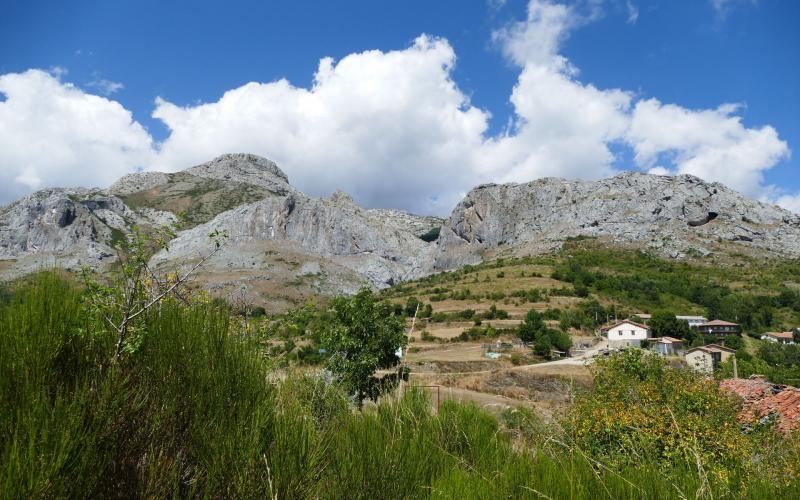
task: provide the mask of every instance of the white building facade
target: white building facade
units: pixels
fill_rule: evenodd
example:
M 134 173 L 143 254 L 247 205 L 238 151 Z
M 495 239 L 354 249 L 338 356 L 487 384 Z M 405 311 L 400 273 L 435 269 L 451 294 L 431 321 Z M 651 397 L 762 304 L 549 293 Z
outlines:
M 603 329 L 603 333 L 607 336 L 610 347 L 618 348 L 623 347 L 642 347 L 650 336 L 650 329 L 645 325 L 628 320 L 624 320 Z
M 678 315 L 680 316 L 676 316 L 676 319 L 681 320 L 687 322 L 690 327 L 698 327 L 699 325 L 707 323 L 707 318 L 700 316 L 684 316 Z

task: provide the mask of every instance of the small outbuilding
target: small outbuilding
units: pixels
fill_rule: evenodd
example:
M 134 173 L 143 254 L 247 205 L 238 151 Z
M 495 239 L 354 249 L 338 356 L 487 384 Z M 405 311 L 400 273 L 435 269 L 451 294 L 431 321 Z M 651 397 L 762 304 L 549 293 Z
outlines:
M 715 344 L 709 344 L 709 345 L 692 348 L 687 351 L 684 357 L 688 365 L 696 371 L 710 375 L 718 368 L 720 364 L 728 359 L 735 354 L 735 350 Z
M 664 356 L 669 356 L 680 355 L 684 350 L 684 341 L 681 339 L 665 336 L 666 337 L 658 337 L 649 339 L 651 346 L 655 352 Z

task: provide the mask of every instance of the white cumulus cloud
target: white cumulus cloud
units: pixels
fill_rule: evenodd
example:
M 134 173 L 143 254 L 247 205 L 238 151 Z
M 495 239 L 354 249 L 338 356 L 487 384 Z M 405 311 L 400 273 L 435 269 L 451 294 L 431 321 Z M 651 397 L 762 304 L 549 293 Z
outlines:
M 614 174 L 621 168 L 636 168 L 658 174 L 687 173 L 722 182 L 751 195 L 797 210 L 800 197 L 765 183 L 763 174 L 790 155 L 788 145 L 769 124 L 750 128 L 742 122 L 740 105 L 725 104 L 713 109 L 690 109 L 624 89 L 602 88 L 582 81 L 579 70 L 561 51 L 571 31 L 599 17 L 599 2 L 591 1 L 568 5 L 549 0 L 530 0 L 526 18 L 497 30 L 492 37 L 508 61 L 520 70 L 509 100 L 515 111 L 507 129 L 498 135 L 488 135 L 489 111 L 477 108 L 451 78 L 457 55 L 445 39 L 422 35 L 404 50 L 355 52 L 339 60 L 321 59 L 311 87 L 298 87 L 285 80 L 249 83 L 225 92 L 218 100 L 185 106 L 157 97 L 153 116 L 168 126 L 169 134 L 159 146 L 118 102 L 85 92 L 43 71 L 0 75 L 0 90 L 6 97 L 0 106 L 0 201 L 46 185 L 107 184 L 136 167 L 171 171 L 182 169 L 228 152 L 252 152 L 273 159 L 286 171 L 294 185 L 313 195 L 325 195 L 341 187 L 366 206 L 403 208 L 426 213 L 446 214 L 468 189 L 480 182 L 528 181 L 538 177 L 598 178 Z M 621 165 L 619 150 L 631 151 L 633 164 Z
M 674 105 L 665 105 L 654 99 L 637 101 L 627 138 L 634 150 L 637 163 L 642 166 L 649 167 L 655 164 L 661 155 L 671 155 L 674 166 L 673 171 L 679 173 L 688 173 L 704 178 L 723 182 L 730 187 L 755 196 L 764 193 L 763 173 L 789 154 L 788 145 L 781 140 L 773 127 L 747 128 L 741 123 L 741 118 L 734 114 L 739 107 L 732 105 L 723 105 L 716 109 L 706 110 L 691 110 Z
M 725 104 L 715 109 L 692 110 L 675 104 L 663 104 L 654 98 L 639 98 L 631 92 L 618 89 L 602 89 L 580 82 L 578 70 L 559 51 L 572 29 L 591 19 L 577 13 L 573 7 L 545 0 L 531 0 L 527 19 L 501 30 L 495 35 L 509 59 L 523 68 L 511 97 L 518 119 L 518 127 L 515 133 L 491 142 L 499 150 L 507 154 L 495 176 L 501 179 L 522 180 L 550 173 L 567 177 L 598 177 L 615 171 L 617 162 L 609 147 L 615 144 L 628 146 L 633 150 L 636 167 L 656 173 L 690 173 L 709 180 L 722 182 L 751 196 L 764 197 L 777 191 L 774 186 L 764 185 L 764 172 L 789 156 L 789 147 L 772 126 L 749 128 L 742 124 L 738 105 Z
M 124 84 L 106 79 L 102 78 L 98 78 L 91 81 L 86 84 L 88 86 L 96 89 L 103 95 L 107 96 L 116 93 L 124 88 Z
M 223 152 L 244 151 L 265 155 L 278 162 L 296 186 L 313 194 L 325 194 L 340 188 L 352 193 L 357 200 L 369 206 L 390 206 L 443 213 L 449 211 L 463 192 L 475 182 L 474 162 L 487 126 L 488 113 L 472 106 L 449 76 L 456 59 L 452 47 L 444 40 L 422 35 L 409 48 L 392 52 L 370 51 L 350 55 L 336 62 L 328 58 L 321 60 L 312 88 L 297 88 L 284 80 L 268 83 L 250 83 L 227 92 L 218 101 L 196 106 L 181 107 L 159 98 L 154 115 L 169 127 L 170 135 L 160 149 L 158 167 L 176 169 L 207 160 Z
M 786 209 L 794 212 L 800 214 L 800 194 L 785 194 L 779 196 L 773 201 L 780 206 Z
M 150 136 L 144 128 L 132 119 L 132 114 L 117 102 L 86 93 L 71 85 L 60 81 L 58 76 L 39 70 L 30 70 L 25 72 L 0 75 L 0 92 L 5 97 L 0 102 L 0 202 L 8 201 L 42 187 L 53 186 L 92 186 L 109 184 L 122 175 L 152 162 L 153 154 Z
M 740 5 L 744 5 L 749 4 L 754 6 L 758 4 L 758 0 L 709 0 L 716 13 L 717 17 L 717 21 L 724 21 L 732 9 Z

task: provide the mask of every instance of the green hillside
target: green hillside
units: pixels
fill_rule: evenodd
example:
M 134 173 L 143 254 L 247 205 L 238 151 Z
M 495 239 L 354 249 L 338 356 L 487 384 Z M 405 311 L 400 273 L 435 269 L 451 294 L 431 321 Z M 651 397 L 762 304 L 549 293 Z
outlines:
M 247 324 L 230 315 L 227 305 L 197 296 L 188 301 L 173 296 L 136 318 L 122 350 L 115 355 L 115 337 L 103 316 L 118 317 L 118 309 L 92 307 L 86 290 L 52 274 L 42 274 L 0 293 L 0 495 L 6 498 L 268 498 L 328 499 L 461 498 L 798 498 L 800 447 L 796 439 L 774 432 L 768 421 L 743 433 L 737 422 L 737 401 L 719 393 L 715 382 L 635 350 L 597 363 L 594 389 L 574 394 L 572 407 L 551 421 L 543 421 L 528 409 L 509 409 L 497 417 L 476 405 L 445 401 L 437 408 L 419 388 L 385 394 L 378 402 L 360 408 L 338 379 L 312 372 L 303 374 L 278 370 L 279 357 L 265 354 Z M 367 334 L 374 322 L 397 322 L 390 309 L 364 292 L 357 297 L 336 299 L 337 314 L 319 328 L 324 332 Z M 363 319 L 364 308 L 379 315 Z
M 431 276 L 384 290 L 382 296 L 400 303 L 413 297 L 438 309 L 471 308 L 487 308 L 490 304 L 515 308 L 535 307 L 542 310 L 559 310 L 553 317 L 579 316 L 580 328 L 591 330 L 611 317 L 623 318 L 638 313 L 651 313 L 663 310 L 679 315 L 701 315 L 738 322 L 746 332 L 783 331 L 800 325 L 800 261 L 778 259 L 758 260 L 738 255 L 723 260 L 705 261 L 699 258 L 678 261 L 665 259 L 639 251 L 607 246 L 589 238 L 569 241 L 562 250 L 552 255 L 501 259 Z
M 122 196 L 123 201 L 131 208 L 147 207 L 183 215 L 186 224 L 184 230 L 206 222 L 218 214 L 242 205 L 260 200 L 269 195 L 270 191 L 264 188 L 245 183 L 204 178 L 183 172 L 169 174 L 167 183 L 150 189 Z

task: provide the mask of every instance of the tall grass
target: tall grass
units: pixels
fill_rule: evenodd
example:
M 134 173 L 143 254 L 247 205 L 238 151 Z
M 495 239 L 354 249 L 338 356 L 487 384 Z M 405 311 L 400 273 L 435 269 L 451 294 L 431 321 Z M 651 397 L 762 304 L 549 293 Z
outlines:
M 780 484 L 754 478 L 707 482 L 689 463 L 685 468 L 662 470 L 655 461 L 614 471 L 573 447 L 554 442 L 543 427 L 527 434 L 523 419 L 504 425 L 478 407 L 446 401 L 435 415 L 425 393 L 414 390 L 361 412 L 354 410 L 345 394 L 321 377 L 291 376 L 278 383 L 269 359 L 231 330 L 227 309 L 167 302 L 148 313 L 135 332 L 136 344 L 119 363 L 110 363 L 114 340 L 101 323 L 85 313 L 80 289 L 54 274 L 43 274 L 14 290 L 11 300 L 0 305 L 0 494 L 5 498 L 349 498 L 692 498 L 798 498 L 797 482 Z

